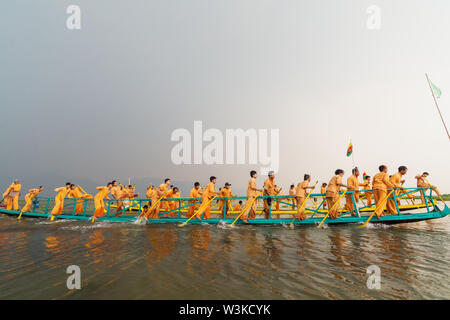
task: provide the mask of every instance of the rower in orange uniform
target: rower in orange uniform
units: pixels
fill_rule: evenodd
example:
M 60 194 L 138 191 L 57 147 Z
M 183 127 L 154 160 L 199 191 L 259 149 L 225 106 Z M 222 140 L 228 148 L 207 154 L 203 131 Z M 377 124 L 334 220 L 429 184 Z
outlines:
M 171 180 L 168 178 L 166 178 L 164 182 L 164 183 L 159 186 L 159 190 L 163 193 L 165 198 L 167 198 L 169 194 L 168 195 L 169 190 L 171 190 L 173 186 L 171 184 Z M 162 210 L 168 210 L 167 201 L 163 201 L 161 200 L 159 204 L 159 208 Z M 170 189 L 169 187 L 170 185 Z
M 371 183 L 371 177 L 367 175 L 364 178 L 366 184 L 363 188 L 364 192 L 367 202 L 367 206 L 370 206 L 372 203 L 372 193 L 373 192 L 369 191 L 371 187 L 370 185 Z
M 104 215 L 105 208 L 104 204 L 104 200 L 105 198 L 109 200 L 108 194 L 109 194 L 112 187 L 112 183 L 110 182 L 105 186 L 100 186 L 95 189 L 100 191 L 95 195 L 94 200 L 95 211 L 94 212 L 94 217 L 103 217 Z
M 147 199 L 151 199 L 153 194 L 155 191 L 151 183 L 147 188 L 146 191 L 146 197 Z M 151 200 L 149 200 L 148 203 L 149 206 L 151 206 Z
M 290 184 L 289 194 L 290 196 L 294 196 L 290 201 L 291 202 L 293 206 L 291 207 L 293 208 L 295 207 L 295 186 L 293 183 L 291 186 Z
M 242 210 L 242 206 L 243 202 L 241 201 L 240 201 L 234 206 L 233 211 L 241 212 L 240 211 Z
M 19 182 L 19 180 L 15 179 L 14 181 L 7 189 L 3 194 L 3 198 L 5 203 L 5 206 L 6 210 L 12 210 L 17 211 L 19 210 L 19 206 L 18 201 L 20 195 L 19 193 L 21 189 L 21 185 Z
M 148 210 L 148 214 L 143 216 L 147 219 L 147 218 L 152 219 L 159 219 L 160 206 L 158 202 L 161 198 L 165 197 L 168 191 L 168 186 L 170 183 L 170 179 L 165 179 L 165 183 L 156 188 L 152 194 L 151 201 L 152 204 L 151 209 Z
M 329 211 L 329 215 L 332 220 L 338 218 L 340 207 L 340 201 L 336 203 L 340 197 L 339 192 L 341 187 L 348 187 L 342 183 L 342 178 L 345 172 L 341 169 L 337 169 L 335 172 L 335 176 L 331 178 L 328 184 L 326 191 L 326 195 Z
M 44 189 L 44 187 L 43 186 L 39 186 L 39 188 L 31 189 L 29 189 L 27 194 L 25 196 L 25 200 L 26 202 L 24 206 L 21 211 L 22 213 L 25 212 L 30 212 L 31 210 L 31 205 L 33 201 L 33 199 L 41 193 Z
M 52 217 L 53 216 L 62 214 L 64 205 L 64 200 L 65 198 L 71 190 L 71 184 L 72 183 L 68 182 L 65 187 L 55 188 L 54 191 L 58 193 L 57 194 L 55 198 L 55 204 L 51 212 Z
M 277 190 L 275 186 L 275 175 L 274 171 L 269 171 L 268 174 L 268 179 L 265 180 L 264 185 L 264 189 L 263 196 L 267 196 L 270 198 L 265 198 L 263 202 L 263 210 L 265 214 L 265 218 L 269 220 L 270 214 L 270 207 L 272 203 L 272 198 L 269 197 L 274 196 L 277 194 Z
M 320 193 L 323 194 L 324 198 L 326 194 L 326 191 L 327 183 L 322 183 L 321 190 L 320 188 Z M 323 208 L 325 209 L 327 205 L 327 201 L 325 199 L 323 203 Z
M 82 194 L 81 189 L 81 187 L 71 184 L 71 189 L 67 196 L 68 198 L 83 199 L 88 199 L 92 198 L 92 196 L 88 194 Z M 83 204 L 86 202 L 82 200 L 76 200 L 76 203 L 75 214 L 84 212 L 83 211 Z
M 405 180 L 402 180 L 402 176 L 406 174 L 407 172 L 407 167 L 405 166 L 400 166 L 397 173 L 396 173 L 390 177 L 390 181 L 394 186 L 396 189 L 400 189 L 395 191 L 394 190 L 396 198 L 400 194 L 400 190 Z M 395 201 L 393 195 L 389 198 L 392 198 L 387 201 L 387 210 L 389 214 L 398 214 L 398 213 Z
M 200 203 L 195 203 L 199 201 L 198 199 L 191 199 L 193 200 L 189 200 L 188 204 L 190 204 L 186 217 L 191 218 L 199 208 L 200 207 Z M 201 197 L 203 193 L 201 189 L 201 186 L 199 182 L 195 182 L 194 184 L 194 188 L 191 189 L 190 193 L 189 198 L 199 198 Z
M 228 199 L 229 200 L 226 200 L 226 207 L 225 205 L 225 200 L 220 200 L 221 203 L 220 206 L 222 209 L 222 216 L 225 217 L 227 216 L 228 211 L 230 211 L 233 209 L 232 206 L 232 200 Z M 231 184 L 227 182 L 222 190 L 221 189 L 220 196 L 223 197 L 235 197 L 237 196 L 233 194 L 231 188 Z
M 211 205 L 210 201 L 214 196 L 219 194 L 215 191 L 216 176 L 211 176 L 210 179 L 210 183 L 206 186 L 204 191 L 202 195 L 202 202 L 199 209 L 195 214 L 196 214 L 196 218 L 201 220 L 202 218 L 201 216 L 204 211 L 204 219 L 210 219 L 210 209 Z
M 415 179 L 417 179 L 417 186 L 418 188 L 428 188 L 432 187 L 436 194 L 440 197 L 441 197 L 441 194 L 437 188 L 427 182 L 426 179 L 427 178 L 429 174 L 428 172 L 425 172 L 421 175 L 419 175 L 415 176 Z M 425 204 L 424 190 L 422 189 L 420 191 L 420 193 L 422 204 Z
M 177 211 L 173 211 L 179 208 L 179 201 L 170 201 L 169 206 L 169 210 L 173 212 L 170 213 L 170 216 L 175 216 L 179 213 Z M 181 195 L 179 191 L 178 187 L 174 187 L 171 189 L 172 193 L 170 197 L 170 198 L 174 199 L 181 198 Z
M 251 178 L 248 183 L 247 194 L 247 200 L 243 210 L 245 210 L 242 214 L 240 219 L 247 223 L 247 219 L 253 219 L 256 217 L 257 203 L 256 205 L 257 200 L 254 200 L 257 196 L 262 190 L 257 188 L 256 180 L 257 176 L 257 172 L 253 170 L 249 173 Z
M 298 220 L 303 220 L 307 218 L 305 214 L 305 205 L 302 203 L 305 201 L 306 197 L 307 189 L 314 189 L 314 186 L 309 186 L 309 182 L 311 181 L 311 178 L 309 174 L 305 174 L 304 177 L 304 181 L 298 184 L 296 188 L 296 190 L 295 197 L 297 205 L 297 212 L 296 216 Z
M 353 197 L 356 203 L 360 202 L 359 201 L 359 187 L 362 186 L 366 186 L 366 183 L 359 183 L 359 182 L 358 178 L 360 174 L 359 169 L 356 167 L 352 169 L 352 174 L 347 180 L 348 191 L 353 191 Z M 355 208 L 354 207 L 352 198 L 352 194 L 348 193 L 346 195 L 346 202 L 345 209 L 347 212 L 351 212 L 351 216 L 356 216 Z
M 387 170 L 387 166 L 382 165 L 378 167 L 380 172 L 376 174 L 373 178 L 372 187 L 374 198 L 375 204 L 375 208 L 379 208 L 374 212 L 379 220 L 379 216 L 384 216 L 384 211 L 386 207 L 386 201 L 385 199 L 388 194 L 388 188 L 394 188 L 394 186 L 391 182 L 388 175 Z

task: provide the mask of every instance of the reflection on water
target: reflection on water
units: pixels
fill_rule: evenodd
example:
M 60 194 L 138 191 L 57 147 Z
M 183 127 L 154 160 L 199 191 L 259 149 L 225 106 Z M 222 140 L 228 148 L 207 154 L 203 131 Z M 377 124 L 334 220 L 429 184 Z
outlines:
M 233 228 L 209 225 L 189 225 L 181 229 L 174 225 L 138 225 L 131 223 L 103 223 L 92 224 L 76 221 L 60 221 L 53 223 L 36 219 L 19 220 L 4 215 L 0 219 L 0 299 L 247 299 L 450 299 L 450 253 L 448 249 L 450 234 L 450 218 L 431 221 L 393 226 L 371 226 L 367 229 L 360 229 L 353 226 L 336 226 L 319 229 L 312 227 L 298 227 L 294 230 L 281 226 L 237 226 Z M 68 290 L 66 268 L 71 264 L 79 265 L 82 273 L 82 290 Z M 381 290 L 369 290 L 366 286 L 367 277 L 366 270 L 371 264 L 381 267 Z

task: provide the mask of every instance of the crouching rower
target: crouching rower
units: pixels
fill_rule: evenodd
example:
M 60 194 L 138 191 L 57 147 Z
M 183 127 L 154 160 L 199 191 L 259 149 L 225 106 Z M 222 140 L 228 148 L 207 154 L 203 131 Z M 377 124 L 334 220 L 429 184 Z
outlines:
M 82 193 L 82 189 L 80 186 L 76 186 L 73 184 L 71 184 L 70 191 L 67 196 L 68 198 L 83 199 L 93 199 L 92 195 L 88 194 L 84 194 Z M 79 200 L 81 201 L 76 201 L 76 203 L 75 214 L 82 213 L 83 211 L 83 205 L 85 201 Z
M 418 175 L 414 178 L 417 179 L 417 187 L 419 188 L 429 188 L 431 187 L 440 198 L 441 196 L 441 194 L 438 189 L 434 186 L 427 182 L 426 178 L 427 178 L 429 174 L 428 172 L 424 172 L 422 175 Z M 425 204 L 424 190 L 422 189 L 420 191 L 420 195 L 422 203 L 423 204 Z
M 44 189 L 44 187 L 42 186 L 37 187 L 39 188 L 29 189 L 27 194 L 25 196 L 25 200 L 26 202 L 24 206 L 21 211 L 21 213 L 30 212 L 31 210 L 31 205 L 35 197 L 37 197 Z

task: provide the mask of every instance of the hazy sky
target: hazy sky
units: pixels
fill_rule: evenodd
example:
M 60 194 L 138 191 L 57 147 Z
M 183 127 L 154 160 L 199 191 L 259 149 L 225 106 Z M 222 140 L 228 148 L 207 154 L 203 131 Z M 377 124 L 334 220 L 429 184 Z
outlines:
M 193 129 L 194 120 L 201 120 L 205 129 L 280 129 L 280 168 L 276 182 L 287 190 L 290 183 L 300 181 L 305 171 L 320 181 L 328 181 L 336 168 L 343 168 L 348 176 L 353 161 L 345 156 L 349 139 L 354 143 L 354 160 L 361 170 L 374 175 L 379 164 L 387 164 L 393 173 L 399 165 L 408 165 L 407 186 L 415 185 L 414 175 L 425 170 L 431 172 L 430 181 L 448 193 L 450 189 L 450 145 L 435 107 L 424 75 L 426 71 L 443 93 L 439 102 L 445 119 L 450 123 L 450 44 L 448 35 L 450 4 L 448 0 L 435 1 L 293 0 L 175 0 L 141 1 L 95 0 L 47 1 L 24 0 L 0 2 L 0 60 L 1 156 L 0 185 L 3 190 L 14 176 L 21 179 L 26 187 L 41 182 L 60 186 L 68 179 L 88 183 L 87 190 L 114 178 L 159 183 L 158 178 L 171 177 L 177 182 L 198 180 L 204 184 L 210 175 L 216 175 L 220 186 L 228 180 L 238 192 L 246 188 L 249 170 L 260 166 L 240 165 L 173 165 L 169 154 L 175 143 L 170 141 L 170 135 L 177 128 Z M 81 7 L 81 30 L 68 30 L 66 9 L 71 3 Z M 373 3 L 381 8 L 381 30 L 368 30 L 366 9 Z

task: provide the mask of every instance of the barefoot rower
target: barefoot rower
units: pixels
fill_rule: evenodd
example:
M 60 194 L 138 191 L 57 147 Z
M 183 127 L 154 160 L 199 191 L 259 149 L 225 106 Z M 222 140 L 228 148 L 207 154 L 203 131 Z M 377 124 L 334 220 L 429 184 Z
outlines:
M 390 182 L 389 176 L 387 172 L 388 168 L 384 165 L 380 165 L 379 170 L 380 172 L 376 174 L 373 178 L 372 186 L 375 204 L 375 207 L 378 208 L 375 212 L 377 218 L 384 215 L 384 211 L 386 207 L 386 201 L 385 199 L 388 194 L 388 188 L 394 188 L 394 185 Z
M 328 216 L 332 219 L 337 219 L 340 207 L 340 203 L 336 203 L 340 197 L 339 195 L 340 187 L 348 187 L 344 184 L 342 184 L 342 178 L 345 172 L 341 169 L 337 169 L 335 172 L 335 176 L 331 178 L 328 184 L 326 191 L 326 195 L 328 206 L 331 209 Z

